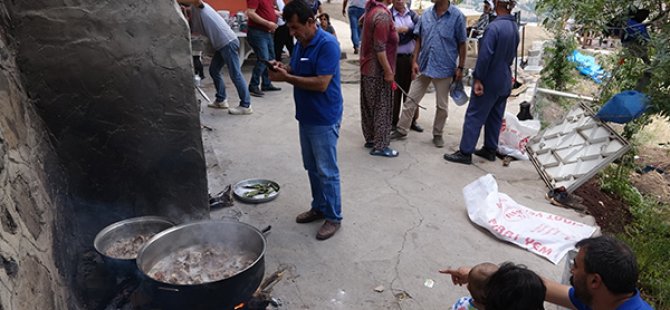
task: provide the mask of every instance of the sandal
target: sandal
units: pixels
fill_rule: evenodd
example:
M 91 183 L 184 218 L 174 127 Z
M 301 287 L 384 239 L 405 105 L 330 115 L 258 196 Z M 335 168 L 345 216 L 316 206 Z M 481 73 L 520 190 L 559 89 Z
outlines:
M 370 153 L 370 155 L 376 156 L 393 157 L 397 157 L 399 154 L 399 152 L 388 147 L 384 147 L 386 148 L 380 150 L 376 149 L 373 149 Z

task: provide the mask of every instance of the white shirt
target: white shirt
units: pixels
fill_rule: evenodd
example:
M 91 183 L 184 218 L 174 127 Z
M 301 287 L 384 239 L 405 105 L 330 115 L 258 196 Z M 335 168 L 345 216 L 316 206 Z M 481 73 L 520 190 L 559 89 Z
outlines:
M 283 13 L 283 10 L 285 5 L 283 0 L 276 0 L 276 4 L 279 11 Z M 282 17 L 280 16 L 278 19 L 277 24 L 278 26 L 282 26 L 286 24 Z

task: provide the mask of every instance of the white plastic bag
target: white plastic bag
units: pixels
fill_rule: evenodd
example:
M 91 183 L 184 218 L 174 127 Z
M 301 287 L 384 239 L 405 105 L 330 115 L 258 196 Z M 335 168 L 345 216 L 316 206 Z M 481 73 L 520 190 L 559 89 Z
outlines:
M 506 112 L 504 117 L 499 139 L 498 153 L 505 155 L 511 156 L 517 159 L 524 160 L 528 160 L 528 156 L 526 152 L 525 147 L 529 140 L 537 134 L 541 127 L 540 121 L 536 120 L 531 120 L 519 121 L 517 117 L 513 114 Z
M 496 181 L 491 174 L 487 174 L 463 188 L 469 219 L 478 225 L 486 229 L 499 239 L 510 242 L 548 259 L 556 265 L 568 251 L 573 249 L 577 241 L 590 237 L 597 228 L 552 214 L 533 210 L 518 204 L 507 195 L 499 192 Z

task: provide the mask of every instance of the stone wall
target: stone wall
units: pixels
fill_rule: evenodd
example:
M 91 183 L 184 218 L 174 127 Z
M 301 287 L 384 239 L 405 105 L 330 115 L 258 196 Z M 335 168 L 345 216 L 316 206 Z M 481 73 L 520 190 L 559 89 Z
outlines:
M 0 309 L 60 309 L 93 308 L 85 300 L 97 283 L 77 276 L 78 271 L 92 269 L 90 251 L 95 234 L 103 227 L 118 220 L 141 215 L 162 215 L 181 222 L 208 216 L 206 173 L 201 138 L 198 106 L 195 101 L 188 29 L 174 1 L 31 0 L 0 2 L 2 17 L 2 47 L 0 51 L 0 210 Z
M 69 297 L 63 276 L 59 273 L 54 261 L 53 237 L 52 232 L 55 228 L 54 220 L 57 207 L 61 202 L 54 193 L 67 191 L 67 182 L 57 182 L 52 187 L 49 178 L 56 180 L 61 176 L 55 163 L 56 159 L 44 126 L 28 99 L 15 62 L 15 44 L 8 32 L 10 19 L 4 4 L 0 1 L 0 309 L 66 309 Z

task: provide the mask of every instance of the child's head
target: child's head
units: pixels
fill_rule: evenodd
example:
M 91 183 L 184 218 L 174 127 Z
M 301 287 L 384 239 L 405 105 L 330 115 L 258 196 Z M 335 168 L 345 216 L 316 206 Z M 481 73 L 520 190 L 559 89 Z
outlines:
M 490 277 L 486 287 L 486 294 L 485 305 L 487 310 L 505 310 L 509 309 L 528 310 L 544 310 L 544 300 L 546 292 L 546 288 L 541 278 L 536 274 L 522 265 L 517 265 L 508 262 L 501 265 L 498 271 Z
M 322 27 L 325 27 L 329 25 L 330 23 L 330 19 L 328 14 L 326 13 L 322 13 L 319 17 L 320 23 Z
M 491 276 L 498 270 L 498 265 L 491 263 L 481 263 L 474 266 L 470 271 L 468 277 L 468 283 L 467 288 L 470 293 L 472 297 L 473 301 L 478 309 L 482 309 L 486 298 L 485 292 L 488 281 Z

